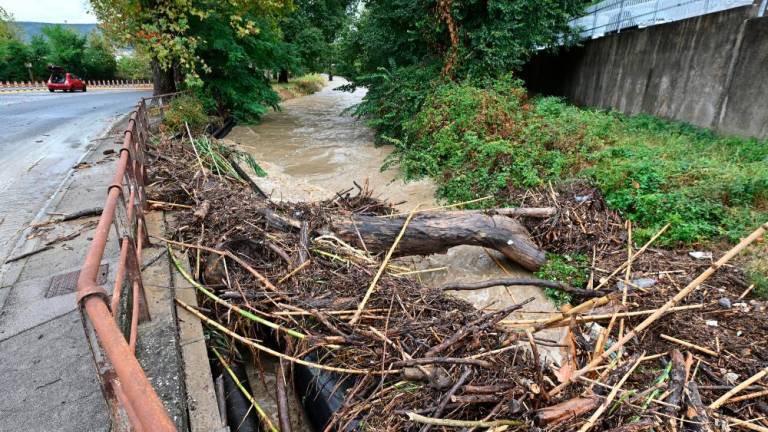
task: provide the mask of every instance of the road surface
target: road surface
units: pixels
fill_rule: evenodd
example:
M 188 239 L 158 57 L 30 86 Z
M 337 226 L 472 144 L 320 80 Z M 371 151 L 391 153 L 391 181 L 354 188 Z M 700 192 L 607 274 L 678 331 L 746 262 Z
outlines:
M 23 229 L 37 216 L 44 212 L 46 204 L 56 192 L 70 171 L 96 144 L 89 142 L 98 137 L 119 117 L 131 111 L 140 97 L 151 95 L 148 91 L 120 90 L 82 93 L 42 93 L 0 94 L 0 268 L 16 247 Z M 0 269 L 0 287 L 4 272 Z

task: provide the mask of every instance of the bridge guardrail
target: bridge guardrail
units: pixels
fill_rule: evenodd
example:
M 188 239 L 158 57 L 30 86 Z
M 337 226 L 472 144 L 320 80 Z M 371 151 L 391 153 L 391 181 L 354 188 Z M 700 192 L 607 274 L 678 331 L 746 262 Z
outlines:
M 149 135 L 149 109 L 157 103 L 162 114 L 164 103 L 178 93 L 141 98 L 129 119 L 114 176 L 107 189 L 106 201 L 78 279 L 77 290 L 77 301 L 85 331 L 94 359 L 102 390 L 116 431 L 176 431 L 175 426 L 140 365 L 135 354 L 139 322 L 150 318 L 146 305 L 141 275 L 142 250 L 149 242 L 144 216 L 147 206 L 145 194 L 146 167 L 144 153 Z M 110 231 L 114 228 L 119 240 L 119 260 L 111 300 L 106 289 L 97 282 L 98 273 L 109 238 Z

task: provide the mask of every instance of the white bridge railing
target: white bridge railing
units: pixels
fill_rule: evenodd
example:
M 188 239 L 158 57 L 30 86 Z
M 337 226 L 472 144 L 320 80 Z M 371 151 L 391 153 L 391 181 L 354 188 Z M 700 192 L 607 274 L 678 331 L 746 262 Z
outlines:
M 693 17 L 743 6 L 752 5 L 755 0 L 606 0 L 586 8 L 587 15 L 571 21 L 571 26 L 582 29 L 581 36 L 585 39 L 599 38 L 607 34 L 619 32 L 623 29 L 637 27 L 641 28 L 681 20 Z M 765 0 L 763 0 L 760 10 L 764 9 Z

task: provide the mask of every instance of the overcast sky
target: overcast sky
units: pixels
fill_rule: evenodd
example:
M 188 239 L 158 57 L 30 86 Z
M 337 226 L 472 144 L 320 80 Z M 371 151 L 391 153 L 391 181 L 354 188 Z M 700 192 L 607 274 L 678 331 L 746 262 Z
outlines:
M 97 21 L 94 15 L 90 12 L 90 5 L 88 0 L 0 0 L 0 6 L 13 15 L 17 21 L 31 21 L 53 23 L 96 23 Z

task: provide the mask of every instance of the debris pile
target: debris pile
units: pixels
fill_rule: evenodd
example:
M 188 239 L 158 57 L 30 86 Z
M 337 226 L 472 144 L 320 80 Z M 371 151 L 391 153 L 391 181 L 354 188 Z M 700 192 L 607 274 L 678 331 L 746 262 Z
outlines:
M 166 240 L 179 271 L 199 289 L 200 309 L 181 304 L 201 319 L 219 344 L 215 352 L 226 357 L 237 345 L 254 351 L 254 357 L 279 356 L 287 382 L 310 370 L 313 383 L 302 391 L 305 405 L 335 396 L 339 400 L 325 430 L 526 430 L 536 427 L 546 430 L 718 430 L 728 426 L 767 431 L 768 322 L 765 304 L 751 298 L 738 270 L 726 264 L 733 255 L 764 234 L 761 228 L 714 264 L 683 253 L 653 248 L 653 239 L 639 249 L 632 247 L 631 230 L 594 195 L 578 200 L 583 191 L 551 191 L 550 196 L 530 204 L 555 209 L 554 215 L 521 218 L 534 240 L 522 228 L 510 244 L 484 243 L 497 249 L 530 241 L 531 255 L 544 250 L 565 250 L 567 241 L 595 255 L 589 287 L 568 287 L 581 302 L 556 314 L 530 319 L 509 319 L 510 312 L 526 309 L 527 301 L 501 309 L 478 310 L 447 291 L 474 287 L 427 287 L 418 281 L 418 272 L 394 260 L 399 244 L 413 244 L 408 228 L 413 223 L 415 235 L 425 234 L 424 221 L 447 215 L 439 211 L 393 216 L 395 210 L 360 187 L 339 193 L 335 199 L 316 203 L 274 203 L 259 195 L 243 170 L 225 167 L 238 164 L 230 150 L 207 143 L 207 155 L 180 141 L 163 141 L 156 148 L 150 176 L 150 196 L 154 207 L 178 210 L 172 238 Z M 259 415 L 266 429 L 288 429 L 287 410 Z M 561 348 L 562 364 L 541 364 L 540 350 L 545 346 Z M 556 326 L 569 329 L 564 341 L 542 340 L 536 332 Z M 435 246 L 410 253 L 429 253 L 451 245 L 441 233 Z M 283 407 L 286 392 L 276 387 L 274 396 Z M 445 229 L 459 231 L 466 227 L 449 224 Z M 489 218 L 509 216 L 473 212 Z M 526 280 L 546 286 L 547 281 Z M 376 228 L 388 232 L 377 237 Z

